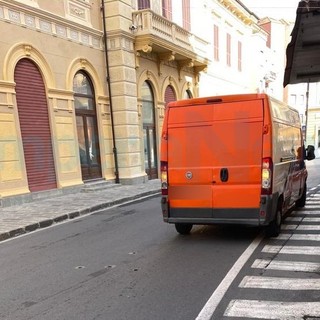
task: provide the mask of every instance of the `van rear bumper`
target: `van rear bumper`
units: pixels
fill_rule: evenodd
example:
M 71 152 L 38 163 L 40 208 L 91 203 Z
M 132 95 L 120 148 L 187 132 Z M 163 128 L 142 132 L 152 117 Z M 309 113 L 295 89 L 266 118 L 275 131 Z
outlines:
M 258 209 L 217 209 L 207 208 L 209 209 L 187 208 L 171 208 L 169 217 L 163 220 L 169 223 L 181 223 L 204 224 L 241 224 L 257 226 L 261 225 L 261 222 L 259 218 L 259 214 L 260 210 Z
M 253 208 L 200 208 L 170 208 L 167 198 L 164 196 L 161 201 L 164 222 L 171 223 L 178 223 L 205 224 L 236 224 L 256 226 L 263 226 L 268 225 L 273 218 L 273 214 L 277 197 L 277 195 L 269 196 L 261 196 L 261 207 Z

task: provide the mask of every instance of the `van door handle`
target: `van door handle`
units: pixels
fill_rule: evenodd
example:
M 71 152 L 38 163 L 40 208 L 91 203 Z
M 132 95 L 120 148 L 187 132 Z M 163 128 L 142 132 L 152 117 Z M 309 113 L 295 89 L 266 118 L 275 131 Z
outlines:
M 220 171 L 220 178 L 222 182 L 227 182 L 228 180 L 228 174 L 229 176 L 228 171 L 228 169 L 226 168 L 222 168 Z

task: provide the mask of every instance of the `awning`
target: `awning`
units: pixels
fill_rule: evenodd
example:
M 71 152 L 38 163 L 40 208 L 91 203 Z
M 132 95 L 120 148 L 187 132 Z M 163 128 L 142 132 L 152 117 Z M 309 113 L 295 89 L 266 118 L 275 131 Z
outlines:
M 291 35 L 292 37 L 291 42 L 288 44 L 286 53 L 287 57 L 287 62 L 284 77 L 284 87 L 288 84 L 292 84 L 314 82 L 320 82 L 320 0 L 305 0 L 299 2 L 297 11 L 295 24 Z

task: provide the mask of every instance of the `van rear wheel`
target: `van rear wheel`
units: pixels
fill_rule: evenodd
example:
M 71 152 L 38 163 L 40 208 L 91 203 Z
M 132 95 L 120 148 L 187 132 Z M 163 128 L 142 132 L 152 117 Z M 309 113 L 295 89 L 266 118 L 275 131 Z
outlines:
M 192 224 L 186 223 L 175 223 L 175 227 L 177 232 L 180 234 L 185 235 L 189 234 L 193 226 Z
M 274 220 L 270 222 L 266 229 L 266 233 L 268 237 L 277 237 L 280 233 L 281 229 L 282 215 L 281 204 L 279 204 L 277 208 L 276 214 Z

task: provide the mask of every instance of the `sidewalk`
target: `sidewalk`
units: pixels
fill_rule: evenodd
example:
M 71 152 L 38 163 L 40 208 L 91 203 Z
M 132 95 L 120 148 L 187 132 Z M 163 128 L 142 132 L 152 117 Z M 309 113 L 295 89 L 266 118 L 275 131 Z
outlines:
M 113 187 L 104 190 L 92 192 L 79 192 L 72 194 L 64 195 L 8 207 L 0 208 L 0 241 L 1 241 L 26 233 L 31 232 L 40 228 L 44 228 L 56 223 L 60 222 L 94 212 L 101 209 L 106 208 L 129 201 L 160 193 L 160 180 L 151 180 L 146 183 L 142 183 L 138 185 L 113 185 Z

